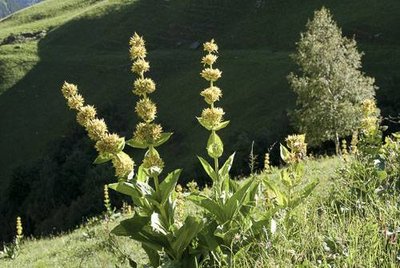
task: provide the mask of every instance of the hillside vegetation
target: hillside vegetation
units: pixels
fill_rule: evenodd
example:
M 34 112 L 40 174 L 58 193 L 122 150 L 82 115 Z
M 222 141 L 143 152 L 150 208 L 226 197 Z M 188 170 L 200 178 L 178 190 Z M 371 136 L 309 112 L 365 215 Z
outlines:
M 229 133 L 220 133 L 231 149 L 238 152 L 235 174 L 248 173 L 246 160 L 252 140 L 256 140 L 255 149 L 257 154 L 264 153 L 270 145 L 286 136 L 291 130 L 286 114 L 294 104 L 294 98 L 286 80 L 287 74 L 295 68 L 289 57 L 307 20 L 314 10 L 324 5 L 330 9 L 346 35 L 355 37 L 364 53 L 364 69 L 368 75 L 376 77 L 378 103 L 384 115 L 396 115 L 399 111 L 400 95 L 397 91 L 400 84 L 400 3 L 395 0 L 373 1 L 360 0 L 348 2 L 313 0 L 305 4 L 295 0 L 277 1 L 198 1 L 114 0 L 110 1 L 92 0 L 47 0 L 0 22 L 0 41 L 13 34 L 47 32 L 43 38 L 0 45 L 0 146 L 4 153 L 0 157 L 0 203 L 2 233 L 1 240 L 9 238 L 10 223 L 17 213 L 23 214 L 30 210 L 44 210 L 39 204 L 47 204 L 49 213 L 35 219 L 33 215 L 29 215 L 30 229 L 37 234 L 49 232 L 53 226 L 72 227 L 85 215 L 90 215 L 98 211 L 99 204 L 90 203 L 101 196 L 98 182 L 110 181 L 112 177 L 101 168 L 87 169 L 94 157 L 83 134 L 75 129 L 73 115 L 66 107 L 59 90 L 64 80 L 78 84 L 89 103 L 95 104 L 108 122 L 117 121 L 111 128 L 122 135 L 131 136 L 136 120 L 133 114 L 135 100 L 131 96 L 132 81 L 128 52 L 128 40 L 134 31 L 146 36 L 152 68 L 151 75 L 159 86 L 154 99 L 159 105 L 159 120 L 167 131 L 175 132 L 171 142 L 161 150 L 170 169 L 184 167 L 184 182 L 205 176 L 195 163 L 195 155 L 203 153 L 207 135 L 198 127 L 195 117 L 202 106 L 199 92 L 206 86 L 199 77 L 201 51 L 193 48 L 213 37 L 219 42 L 221 54 L 219 67 L 224 71 L 220 86 L 226 92 L 222 103 L 231 121 Z M 73 211 L 77 214 L 66 225 L 59 222 Z M 84 173 L 75 176 L 75 167 L 79 162 Z M 20 192 L 19 196 L 9 199 L 13 192 Z M 66 186 L 69 191 L 59 194 Z M 87 189 L 95 189 L 89 196 Z M 48 222 L 42 224 L 45 215 Z

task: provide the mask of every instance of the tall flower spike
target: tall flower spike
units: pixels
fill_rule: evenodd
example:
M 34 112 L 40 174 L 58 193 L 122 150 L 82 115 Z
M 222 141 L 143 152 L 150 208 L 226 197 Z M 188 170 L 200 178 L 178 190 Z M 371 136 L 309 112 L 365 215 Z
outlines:
M 18 215 L 16 222 L 16 238 L 18 241 L 22 239 L 23 235 L 23 229 L 21 219 Z
M 133 93 L 140 97 L 135 106 L 135 112 L 142 121 L 137 124 L 131 140 L 126 143 L 136 148 L 146 148 L 147 150 L 145 157 L 143 160 L 143 167 L 148 176 L 158 180 L 157 176 L 161 173 L 164 165 L 163 161 L 154 147 L 163 136 L 169 138 L 170 134 L 162 132 L 163 130 L 161 125 L 154 122 L 157 115 L 157 105 L 149 98 L 149 94 L 153 93 L 156 89 L 156 83 L 151 79 L 145 77 L 145 73 L 151 68 L 149 62 L 145 60 L 146 54 L 145 41 L 136 32 L 129 42 L 130 46 L 131 58 L 133 60 L 132 67 L 132 72 L 138 75 L 138 76 L 133 85 Z M 155 181 L 156 189 L 158 186 L 158 181 Z

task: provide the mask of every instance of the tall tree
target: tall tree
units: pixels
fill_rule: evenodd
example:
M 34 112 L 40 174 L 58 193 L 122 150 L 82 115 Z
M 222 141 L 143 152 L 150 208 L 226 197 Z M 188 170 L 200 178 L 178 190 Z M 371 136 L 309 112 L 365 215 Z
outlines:
M 339 138 L 350 134 L 361 126 L 362 114 L 361 103 L 366 99 L 374 99 L 375 92 L 374 79 L 365 75 L 361 70 L 361 59 L 362 53 L 357 52 L 356 41 L 342 36 L 342 32 L 333 19 L 329 10 L 323 7 L 321 10 L 315 11 L 313 20 L 308 22 L 306 26 L 306 32 L 301 34 L 300 40 L 297 44 L 297 53 L 292 56 L 299 68 L 299 74 L 292 73 L 287 77 L 292 88 L 297 95 L 297 108 L 290 114 L 294 124 L 301 133 L 305 133 L 309 144 L 318 145 L 325 141 L 334 141 L 336 146 L 336 153 L 339 153 Z

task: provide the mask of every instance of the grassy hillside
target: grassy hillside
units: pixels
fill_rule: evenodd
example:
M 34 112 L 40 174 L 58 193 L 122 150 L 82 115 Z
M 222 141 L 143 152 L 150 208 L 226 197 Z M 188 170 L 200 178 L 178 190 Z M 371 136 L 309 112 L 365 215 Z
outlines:
M 170 143 L 164 147 L 165 160 L 170 168 L 184 167 L 184 180 L 202 177 L 195 156 L 203 154 L 207 136 L 194 117 L 200 114 L 203 105 L 199 93 L 206 85 L 199 76 L 202 51 L 190 49 L 190 45 L 214 37 L 220 45 L 220 60 L 217 66 L 224 72 L 220 85 L 225 94 L 222 104 L 231 122 L 229 131 L 223 131 L 222 135 L 229 147 L 227 154 L 235 150 L 239 152 L 236 174 L 246 171 L 246 156 L 250 149 L 251 141 L 256 140 L 256 154 L 264 153 L 271 144 L 282 139 L 291 130 L 286 115 L 287 109 L 293 107 L 295 101 L 286 81 L 286 75 L 295 68 L 289 57 L 308 18 L 312 16 L 314 10 L 324 5 L 330 8 L 345 34 L 356 37 L 360 48 L 367 54 L 364 58 L 364 69 L 368 74 L 377 78 L 379 104 L 385 114 L 398 114 L 400 95 L 397 91 L 400 84 L 400 26 L 400 3 L 396 0 L 373 1 L 355 0 L 350 2 L 311 0 L 305 4 L 295 0 L 277 1 L 264 1 L 264 6 L 257 6 L 255 1 L 199 1 L 181 0 L 171 1 L 141 0 L 134 1 L 122 0 L 71 0 L 67 1 L 47 0 L 0 22 L 0 40 L 14 34 L 46 30 L 47 34 L 43 39 L 0 46 L 0 147 L 4 153 L 0 157 L 0 206 L 4 209 L 9 205 L 5 195 L 13 169 L 30 164 L 39 158 L 49 155 L 48 148 L 67 135 L 71 135 L 71 127 L 75 125 L 73 113 L 67 109 L 59 89 L 64 80 L 78 84 L 87 101 L 97 106 L 101 112 L 113 107 L 117 109 L 117 118 L 126 122 L 124 129 L 115 128 L 120 134 L 130 137 L 136 121 L 132 108 L 136 100 L 130 92 L 133 79 L 127 50 L 129 38 L 135 31 L 145 36 L 150 51 L 151 75 L 159 86 L 154 96 L 159 108 L 159 120 L 167 130 L 176 133 Z M 106 121 L 111 121 L 115 116 L 104 114 Z M 142 152 L 134 151 L 135 157 L 140 160 Z

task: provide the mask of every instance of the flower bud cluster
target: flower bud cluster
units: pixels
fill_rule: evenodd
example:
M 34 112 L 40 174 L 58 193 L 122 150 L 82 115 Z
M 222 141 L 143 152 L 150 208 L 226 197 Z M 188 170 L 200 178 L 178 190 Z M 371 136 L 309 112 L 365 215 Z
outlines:
M 120 174 L 128 174 L 132 172 L 134 164 L 133 160 L 127 155 L 123 158 L 124 163 L 122 165 L 120 160 L 115 160 L 122 150 L 124 143 L 124 139 L 115 134 L 110 134 L 104 119 L 97 118 L 97 113 L 95 107 L 90 105 L 84 105 L 84 99 L 78 92 L 78 86 L 65 82 L 61 89 L 62 92 L 67 101 L 69 107 L 77 111 L 77 115 L 76 118 L 77 122 L 85 128 L 88 134 L 89 138 L 96 142 L 95 147 L 100 155 L 111 155 L 113 164 L 116 171 L 116 177 L 121 178 Z
M 18 215 L 16 222 L 16 238 L 18 241 L 22 239 L 23 237 L 23 229 L 21 219 Z
M 362 102 L 362 107 L 361 105 L 363 117 L 361 121 L 361 125 L 362 133 L 367 136 L 374 135 L 374 133 L 378 130 L 380 122 L 378 115 L 379 115 L 379 111 L 374 100 L 370 99 L 367 99 Z
M 135 33 L 133 37 L 130 40 L 130 48 L 132 62 L 133 60 L 131 71 L 139 76 L 138 77 L 133 84 L 133 93 L 139 96 L 141 98 L 136 102 L 135 111 L 138 116 L 143 122 L 138 123 L 133 134 L 133 140 L 145 145 L 150 148 L 143 161 L 143 167 L 147 170 L 150 177 L 158 176 L 161 172 L 164 166 L 164 162 L 157 153 L 148 153 L 152 150 L 156 151 L 153 146 L 161 137 L 163 129 L 162 129 L 161 125 L 154 123 L 157 113 L 157 105 L 147 96 L 156 90 L 156 83 L 150 78 L 146 78 L 144 74 L 150 70 L 150 63 L 145 59 L 147 52 L 146 53 L 145 42 L 142 37 Z
M 215 129 L 222 123 L 224 112 L 222 108 L 214 107 L 214 102 L 219 101 L 222 96 L 222 92 L 220 88 L 213 84 L 221 77 L 222 73 L 219 69 L 213 68 L 213 65 L 216 61 L 218 57 L 214 54 L 218 52 L 218 47 L 213 38 L 211 41 L 203 44 L 204 50 L 209 53 L 203 57 L 201 62 L 205 67 L 200 74 L 205 80 L 210 82 L 210 86 L 202 91 L 200 94 L 204 99 L 206 103 L 210 105 L 210 107 L 203 110 L 200 119 L 203 125 L 210 129 Z
M 307 153 L 307 143 L 305 143 L 305 137 L 304 133 L 299 135 L 290 135 L 285 139 L 287 147 L 291 150 L 290 151 L 289 159 L 284 160 L 288 163 L 293 163 L 298 162 L 306 157 Z

